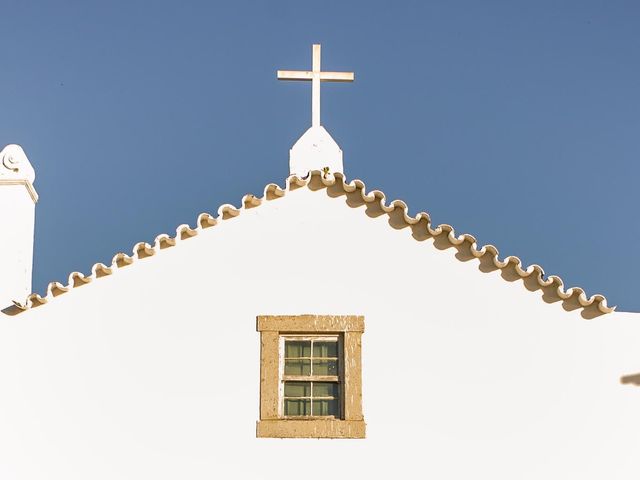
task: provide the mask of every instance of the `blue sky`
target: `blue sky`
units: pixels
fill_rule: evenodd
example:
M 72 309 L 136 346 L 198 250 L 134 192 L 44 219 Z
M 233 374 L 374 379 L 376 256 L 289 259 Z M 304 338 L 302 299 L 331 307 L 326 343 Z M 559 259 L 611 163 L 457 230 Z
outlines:
M 432 1 L 410 2 L 283 1 L 175 2 L 109 1 L 43 2 L 0 0 L 3 14 L 0 144 L 21 143 L 34 166 L 40 201 L 37 207 L 34 290 L 42 292 L 49 280 L 65 281 L 70 271 L 89 272 L 93 262 L 108 262 L 116 251 L 130 252 L 134 242 L 149 241 L 183 223 L 194 223 L 198 212 L 214 212 L 221 203 L 238 203 L 244 193 L 260 194 L 267 182 L 283 183 L 288 173 L 288 149 L 310 124 L 310 84 L 275 81 L 276 69 L 309 69 L 312 43 L 323 44 L 323 69 L 356 71 L 354 84 L 322 84 L 322 122 L 344 150 L 346 175 L 408 202 L 412 212 L 428 211 L 436 223 L 451 223 L 458 233 L 471 233 L 483 244 L 496 244 L 502 256 L 513 254 L 587 290 L 587 294 L 602 293 L 620 309 L 640 311 L 636 272 L 640 270 L 640 254 L 632 240 L 639 238 L 640 108 L 640 3 L 631 1 L 516 2 Z

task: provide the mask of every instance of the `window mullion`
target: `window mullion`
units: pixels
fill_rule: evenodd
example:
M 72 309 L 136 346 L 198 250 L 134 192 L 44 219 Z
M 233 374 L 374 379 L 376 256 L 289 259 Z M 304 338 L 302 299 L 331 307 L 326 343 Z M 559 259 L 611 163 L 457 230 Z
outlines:
M 314 383 L 313 379 L 314 377 L 314 363 L 313 359 L 314 353 L 314 340 L 312 337 L 310 345 L 310 370 L 311 374 L 310 397 L 311 395 L 310 404 L 310 415 L 312 418 L 314 413 L 313 409 Z

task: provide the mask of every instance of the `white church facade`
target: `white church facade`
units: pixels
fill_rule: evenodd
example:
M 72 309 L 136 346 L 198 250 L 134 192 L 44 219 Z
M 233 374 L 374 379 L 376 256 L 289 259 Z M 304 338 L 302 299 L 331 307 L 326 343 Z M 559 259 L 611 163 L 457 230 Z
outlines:
M 540 266 L 524 267 L 517 257 L 501 258 L 495 246 L 479 247 L 471 235 L 457 235 L 449 225 L 433 225 L 425 212 L 412 216 L 405 204 L 344 176 L 342 151 L 319 122 L 320 81 L 353 81 L 353 73 L 321 71 L 319 45 L 310 72 L 279 72 L 280 79 L 311 80 L 314 93 L 312 126 L 290 151 L 290 176 L 281 184 L 269 183 L 259 195 L 248 195 L 179 227 L 173 235 L 158 235 L 153 245 L 139 242 L 130 253 L 118 253 L 109 265 L 97 263 L 88 274 L 72 272 L 66 284 L 50 283 L 46 295 L 30 294 L 35 194 L 33 169 L 20 147 L 8 146 L 0 154 L 0 196 L 4 205 L 0 257 L 0 479 L 86 479 L 333 478 L 538 479 L 543 478 L 638 479 L 640 443 L 640 313 L 615 312 L 601 295 L 588 296 L 579 288 L 566 289 L 559 277 L 545 277 Z

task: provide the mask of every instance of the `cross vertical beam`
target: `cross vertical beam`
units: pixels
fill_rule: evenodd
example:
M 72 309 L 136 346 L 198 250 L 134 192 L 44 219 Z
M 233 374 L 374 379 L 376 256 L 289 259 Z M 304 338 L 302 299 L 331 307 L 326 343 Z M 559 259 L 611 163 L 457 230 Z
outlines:
M 320 126 L 320 83 L 321 61 L 321 45 L 314 43 L 312 53 L 312 72 L 313 76 L 312 83 L 312 127 Z
M 312 81 L 312 127 L 318 127 L 321 125 L 320 120 L 320 82 L 326 81 L 343 82 L 350 82 L 354 81 L 354 72 L 321 72 L 321 45 L 315 43 L 312 48 L 312 71 L 287 71 L 277 70 L 277 79 L 282 80 Z

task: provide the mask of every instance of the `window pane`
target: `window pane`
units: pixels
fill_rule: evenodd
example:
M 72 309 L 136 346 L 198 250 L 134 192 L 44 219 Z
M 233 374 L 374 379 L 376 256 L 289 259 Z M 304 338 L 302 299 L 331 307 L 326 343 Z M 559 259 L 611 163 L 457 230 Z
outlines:
M 285 360 L 285 375 L 304 376 L 309 376 L 311 373 L 310 360 Z
M 287 416 L 306 416 L 311 415 L 311 400 L 295 400 L 285 399 L 284 404 L 284 414 Z
M 332 415 L 337 417 L 339 416 L 338 407 L 338 403 L 337 398 L 333 400 L 313 400 L 313 416 L 325 416 Z
M 311 396 L 311 382 L 285 382 L 284 391 L 284 397 L 307 397 Z
M 313 397 L 338 397 L 338 383 L 322 382 L 313 382 Z
M 338 375 L 337 360 L 323 360 L 319 361 L 313 361 L 313 374 L 316 375 L 329 376 L 333 376 Z
M 285 358 L 290 358 L 311 357 L 311 341 L 285 341 Z
M 337 342 L 333 341 L 334 342 L 316 341 L 313 345 L 313 357 L 338 357 L 337 350 Z

